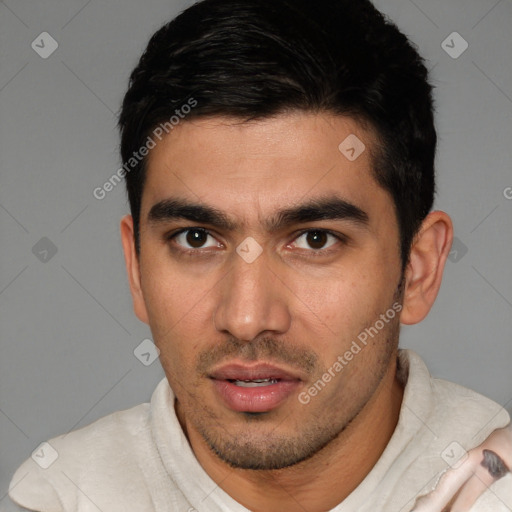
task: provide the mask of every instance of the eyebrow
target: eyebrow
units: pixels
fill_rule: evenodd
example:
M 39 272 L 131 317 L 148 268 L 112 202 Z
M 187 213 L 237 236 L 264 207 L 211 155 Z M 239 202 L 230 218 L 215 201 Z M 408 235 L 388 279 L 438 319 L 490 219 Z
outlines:
M 280 210 L 263 223 L 268 232 L 277 231 L 291 225 L 323 220 L 346 220 L 360 227 L 369 228 L 369 216 L 364 210 L 344 199 L 337 196 L 330 196 L 315 199 L 299 205 Z M 167 198 L 153 205 L 148 214 L 148 223 L 154 225 L 178 219 L 184 219 L 201 224 L 207 224 L 226 231 L 235 231 L 240 228 L 242 224 L 234 220 L 222 211 L 212 206 L 192 202 L 179 198 Z

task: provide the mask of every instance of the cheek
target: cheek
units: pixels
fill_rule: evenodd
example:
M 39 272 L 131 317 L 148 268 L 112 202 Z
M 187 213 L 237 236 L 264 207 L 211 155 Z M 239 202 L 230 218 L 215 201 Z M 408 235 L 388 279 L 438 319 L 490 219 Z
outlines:
M 201 332 L 201 324 L 200 319 L 202 303 L 201 298 L 204 297 L 205 290 L 191 283 L 189 279 L 177 277 L 179 273 L 163 272 L 155 268 L 152 272 L 145 276 L 142 282 L 142 288 L 152 334 L 155 343 L 160 350 L 161 360 L 165 368 L 172 366 L 179 370 L 180 365 L 188 368 L 193 353 L 197 350 Z M 180 361 L 179 365 L 174 365 L 175 361 Z
M 173 264 L 163 257 L 161 261 L 154 261 L 150 269 L 144 277 L 142 286 L 149 318 L 149 324 L 153 335 L 153 339 L 160 351 L 160 361 L 170 380 L 179 380 L 179 384 L 197 379 L 196 367 L 198 355 L 218 338 L 219 333 L 215 332 L 213 320 L 213 313 L 218 303 L 215 298 L 218 290 L 216 286 L 220 278 L 214 271 L 205 272 L 193 265 L 186 269 Z
M 351 272 L 350 276 L 345 271 L 337 273 L 332 272 L 330 276 L 318 282 L 309 281 L 301 291 L 305 303 L 310 309 L 322 322 L 326 331 L 332 335 L 343 336 L 349 335 L 355 326 L 360 325 L 362 320 L 367 319 L 379 298 L 378 283 L 367 273 Z
M 193 311 L 194 304 L 198 303 L 201 295 L 206 287 L 199 282 L 195 281 L 193 277 L 186 274 L 172 262 L 170 258 L 162 248 L 155 247 L 148 250 L 146 254 L 151 254 L 151 258 L 141 261 L 141 285 L 144 299 L 150 320 L 150 325 L 161 334 L 167 332 L 172 328 L 178 327 L 182 319 L 186 318 L 187 314 Z
M 358 339 L 359 334 L 364 339 L 364 330 L 374 324 L 391 306 L 395 284 L 390 272 L 382 272 L 374 262 L 360 260 L 361 266 L 353 265 L 349 274 L 348 266 L 331 272 L 329 277 L 324 276 L 321 280 L 305 279 L 299 291 L 303 303 L 307 305 L 303 317 L 296 317 L 297 332 L 309 333 L 308 338 L 313 336 L 316 340 L 313 345 L 311 340 L 304 339 L 317 352 L 326 368 L 330 367 L 339 355 L 343 355 L 350 348 L 353 341 Z M 364 363 L 369 355 L 358 356 L 359 363 Z M 380 343 L 375 351 L 386 350 L 384 344 Z M 368 341 L 371 345 L 374 340 L 368 335 Z M 359 365 L 351 364 L 352 369 Z

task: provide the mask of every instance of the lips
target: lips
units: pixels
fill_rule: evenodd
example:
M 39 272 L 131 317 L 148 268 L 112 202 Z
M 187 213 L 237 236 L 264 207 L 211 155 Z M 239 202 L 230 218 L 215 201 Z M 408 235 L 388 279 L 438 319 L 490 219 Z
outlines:
M 225 406 L 236 412 L 268 412 L 278 407 L 299 387 L 302 381 L 299 375 L 270 364 L 259 363 L 255 365 L 232 364 L 223 366 L 211 372 L 209 376 L 212 380 L 216 393 Z

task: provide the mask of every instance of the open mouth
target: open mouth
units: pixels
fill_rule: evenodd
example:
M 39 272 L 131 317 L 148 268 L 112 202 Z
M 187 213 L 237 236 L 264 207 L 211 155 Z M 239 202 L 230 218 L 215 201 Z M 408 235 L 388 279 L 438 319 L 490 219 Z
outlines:
M 264 363 L 242 364 L 228 364 L 214 370 L 209 376 L 213 383 L 216 394 L 223 405 L 236 412 L 267 412 L 276 408 L 284 403 L 292 393 L 296 392 L 302 381 L 300 377 L 289 371 L 274 365 Z
M 243 387 L 262 387 L 278 383 L 278 379 L 270 378 L 265 379 L 243 380 L 228 379 L 228 381 L 238 386 Z

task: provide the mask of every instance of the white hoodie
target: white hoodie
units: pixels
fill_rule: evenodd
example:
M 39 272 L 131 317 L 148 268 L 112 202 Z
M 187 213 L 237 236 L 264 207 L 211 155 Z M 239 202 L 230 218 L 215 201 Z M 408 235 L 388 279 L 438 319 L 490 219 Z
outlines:
M 176 511 L 183 512 L 249 512 L 214 483 L 198 462 L 178 422 L 174 408 L 174 395 L 165 377 L 154 391 L 151 402 L 111 414 L 85 427 L 52 439 L 32 457 L 23 463 L 12 478 L 9 495 L 12 500 L 26 509 L 47 512 L 121 512 L 131 511 L 164 512 Z M 468 450 L 480 444 L 494 430 L 505 426 L 511 421 L 507 411 L 497 403 L 473 391 L 451 382 L 431 377 L 422 359 L 412 350 L 400 349 L 398 360 L 398 375 L 405 388 L 398 424 L 386 448 L 374 467 L 360 484 L 333 512 L 407 512 L 412 509 L 416 497 L 431 490 L 442 472 L 449 467 L 450 456 L 456 456 L 463 449 Z M 512 477 L 510 473 L 491 486 L 472 508 L 471 512 L 512 512 Z

